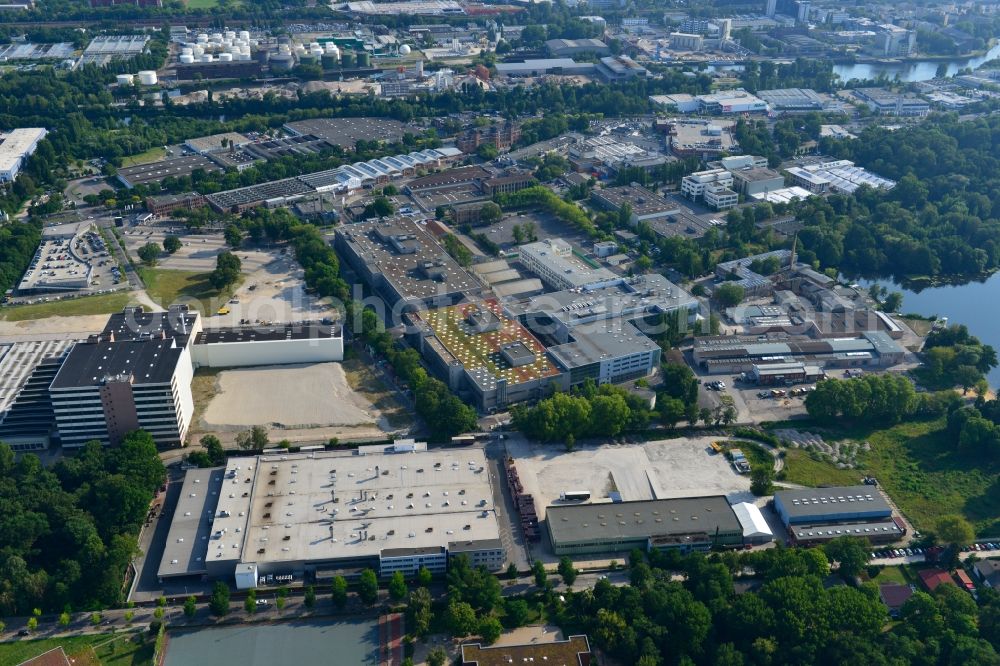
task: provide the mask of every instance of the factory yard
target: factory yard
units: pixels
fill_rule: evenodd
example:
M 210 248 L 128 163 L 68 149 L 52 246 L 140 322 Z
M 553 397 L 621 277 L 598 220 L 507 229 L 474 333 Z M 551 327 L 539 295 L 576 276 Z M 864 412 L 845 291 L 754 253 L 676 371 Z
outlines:
M 165 307 L 178 300 L 192 299 L 200 302 L 206 328 L 239 326 L 242 322 L 291 322 L 322 319 L 336 315 L 325 302 L 306 293 L 303 270 L 289 253 L 276 249 L 241 249 L 234 252 L 241 260 L 244 277 L 233 293 L 221 297 L 207 285 L 207 276 L 215 267 L 217 255 L 228 248 L 221 235 L 180 235 L 183 246 L 173 255 L 162 255 L 155 269 L 142 269 L 148 284 L 151 297 Z M 132 257 L 146 243 L 154 242 L 161 245 L 169 230 L 138 227 L 125 232 L 126 244 Z M 149 280 L 150 275 L 159 276 L 158 280 Z
M 710 445 L 717 437 L 698 437 L 656 441 L 633 445 L 605 445 L 581 447 L 572 452 L 565 452 L 559 444 L 542 445 L 515 438 L 508 442 L 508 453 L 514 457 L 525 492 L 534 496 L 540 520 L 544 519 L 545 507 L 559 502 L 559 493 L 573 490 L 590 491 L 592 501 L 605 501 L 611 491 L 618 491 L 624 501 L 686 497 L 702 495 L 725 495 L 731 502 L 752 501 L 749 478 L 736 473 L 723 455 L 711 453 Z
M 320 363 L 305 365 L 273 366 L 226 370 L 219 373 L 216 379 L 217 392 L 205 410 L 203 420 L 209 428 L 240 428 L 260 424 L 281 428 L 306 428 L 324 426 L 354 426 L 375 424 L 379 417 L 373 405 L 356 394 L 349 386 L 342 366 L 338 363 Z

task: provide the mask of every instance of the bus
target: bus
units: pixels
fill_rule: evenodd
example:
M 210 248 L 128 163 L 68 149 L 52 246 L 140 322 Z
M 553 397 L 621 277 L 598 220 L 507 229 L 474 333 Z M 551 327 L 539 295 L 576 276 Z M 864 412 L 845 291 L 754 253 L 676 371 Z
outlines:
M 590 499 L 591 493 L 587 491 L 567 491 L 560 493 L 560 500 L 566 502 L 582 502 Z

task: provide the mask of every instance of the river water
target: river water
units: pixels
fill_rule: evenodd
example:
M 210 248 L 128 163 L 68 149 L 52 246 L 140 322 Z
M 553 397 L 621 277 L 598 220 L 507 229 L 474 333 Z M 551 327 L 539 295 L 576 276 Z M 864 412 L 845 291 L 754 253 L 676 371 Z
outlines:
M 985 55 L 969 58 L 957 58 L 953 60 L 932 60 L 895 63 L 862 63 L 834 65 L 833 71 L 844 81 L 855 79 L 865 80 L 877 78 L 880 74 L 884 74 L 890 79 L 894 79 L 898 76 L 899 80 L 905 82 L 923 81 L 935 78 L 938 67 L 942 64 L 947 64 L 948 68 L 947 75 L 952 76 L 962 69 L 967 68 L 975 69 L 985 62 L 1000 57 L 1000 44 L 996 44 Z
M 903 302 L 900 312 L 913 313 L 929 316 L 947 317 L 950 324 L 965 324 L 970 332 L 984 342 L 1000 350 L 1000 315 L 995 306 L 1000 300 L 1000 273 L 995 273 L 982 282 L 971 282 L 961 285 L 949 285 L 926 288 L 917 292 L 885 281 L 878 283 L 892 291 L 898 291 L 903 294 Z M 988 377 L 991 386 L 1000 388 L 1000 367 L 992 371 Z M 858 281 L 862 284 L 871 284 L 866 281 Z

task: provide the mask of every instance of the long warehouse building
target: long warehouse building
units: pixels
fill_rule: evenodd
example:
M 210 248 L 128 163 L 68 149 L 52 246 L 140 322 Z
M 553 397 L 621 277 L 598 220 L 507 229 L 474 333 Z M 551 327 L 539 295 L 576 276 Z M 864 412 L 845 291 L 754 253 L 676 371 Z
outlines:
M 501 539 L 486 456 L 481 449 L 427 451 L 424 444 L 408 442 L 389 446 L 361 447 L 355 454 L 336 452 L 268 453 L 256 457 L 230 458 L 225 469 L 188 471 L 158 572 L 159 579 L 187 577 L 234 580 L 240 590 L 255 587 L 263 575 L 309 577 L 319 583 L 338 575 L 355 578 L 366 567 L 386 577 L 398 571 L 410 577 L 424 566 L 433 573 L 444 573 L 451 557 L 465 554 L 473 565 L 497 571 L 507 562 Z

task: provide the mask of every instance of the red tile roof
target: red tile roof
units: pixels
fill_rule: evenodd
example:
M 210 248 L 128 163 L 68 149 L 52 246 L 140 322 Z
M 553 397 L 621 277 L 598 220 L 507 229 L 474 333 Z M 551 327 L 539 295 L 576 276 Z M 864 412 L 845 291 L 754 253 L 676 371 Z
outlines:
M 918 573 L 925 587 L 930 591 L 932 591 L 942 584 L 950 584 L 955 585 L 954 581 L 946 571 L 939 569 L 925 569 L 918 572 Z

